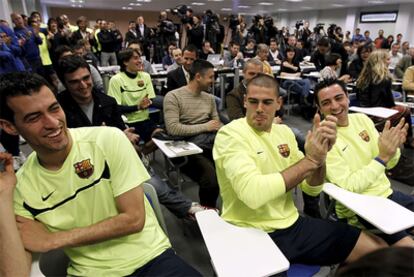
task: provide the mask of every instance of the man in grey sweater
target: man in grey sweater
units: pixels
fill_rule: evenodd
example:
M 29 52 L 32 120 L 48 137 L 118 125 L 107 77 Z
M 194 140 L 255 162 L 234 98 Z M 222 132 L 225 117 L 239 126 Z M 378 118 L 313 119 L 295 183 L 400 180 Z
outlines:
M 195 143 L 203 149 L 203 153 L 195 155 L 188 156 L 188 163 L 182 167 L 183 172 L 199 184 L 200 188 L 199 192 L 200 202 L 203 206 L 215 207 L 219 191 L 212 154 L 212 148 L 217 130 L 222 126 L 217 111 L 215 103 L 214 96 L 205 92 L 214 83 L 214 68 L 212 64 L 203 60 L 195 60 L 189 72 L 190 77 L 187 85 L 174 90 L 168 93 L 164 99 L 164 115 L 167 132 L 171 135 L 183 137 L 187 140 Z

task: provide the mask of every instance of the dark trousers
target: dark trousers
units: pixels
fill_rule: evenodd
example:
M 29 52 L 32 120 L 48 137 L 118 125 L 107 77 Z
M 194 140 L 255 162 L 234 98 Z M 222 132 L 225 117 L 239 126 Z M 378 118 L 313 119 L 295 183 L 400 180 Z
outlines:
M 199 184 L 199 192 L 200 204 L 206 206 L 212 207 L 216 207 L 216 203 L 219 193 L 219 188 L 215 170 L 214 162 L 213 162 L 211 150 L 204 149 L 204 152 L 200 154 L 188 156 L 188 163 L 182 167 L 182 171 L 194 181 Z
M 199 272 L 189 265 L 183 260 L 178 256 L 176 255 L 172 249 L 167 249 L 166 251 L 143 266 L 127 277 L 132 277 L 155 276 L 159 277 L 170 276 L 202 276 Z

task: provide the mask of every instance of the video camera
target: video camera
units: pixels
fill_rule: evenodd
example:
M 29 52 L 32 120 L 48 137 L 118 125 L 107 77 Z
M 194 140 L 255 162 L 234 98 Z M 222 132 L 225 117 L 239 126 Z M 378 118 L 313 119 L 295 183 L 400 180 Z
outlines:
M 229 17 L 229 28 L 233 30 L 236 30 L 238 25 L 240 24 L 240 22 L 237 15 L 233 14 L 232 13 Z
M 265 26 L 269 28 L 273 26 L 274 24 L 273 18 L 270 16 L 265 16 L 264 21 Z
M 325 31 L 324 30 L 324 25 L 326 24 L 322 23 L 317 23 L 316 27 L 314 28 L 314 32 L 316 33 L 320 33 L 321 30 Z
M 205 13 L 204 19 L 204 23 L 208 26 L 210 26 L 216 23 L 218 23 L 219 19 L 217 14 L 213 13 L 213 11 L 211 10 L 206 10 Z
M 191 24 L 193 23 L 193 19 L 191 17 L 187 16 L 187 11 L 192 10 L 190 9 L 185 5 L 179 5 L 172 9 L 170 9 L 170 10 L 172 14 L 177 16 L 180 17 L 182 24 Z
M 304 20 L 300 20 L 296 22 L 295 27 L 298 31 L 299 30 L 301 26 L 305 25 L 304 24 Z

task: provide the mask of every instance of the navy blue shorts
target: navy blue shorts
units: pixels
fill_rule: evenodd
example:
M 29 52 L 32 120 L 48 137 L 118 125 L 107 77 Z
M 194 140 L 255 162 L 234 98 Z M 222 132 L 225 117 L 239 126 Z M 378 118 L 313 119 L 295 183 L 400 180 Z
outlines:
M 340 263 L 346 260 L 356 244 L 361 232 L 359 229 L 341 222 L 336 222 L 307 217 L 299 217 L 297 221 L 290 227 L 285 229 L 275 231 L 269 234 L 272 239 L 291 263 L 298 263 L 312 265 L 330 265 Z
M 389 199 L 410 210 L 414 212 L 414 198 L 412 195 L 408 195 L 398 191 L 394 191 L 388 198 Z M 390 235 L 389 234 L 381 233 L 375 234 L 385 240 L 389 245 L 392 245 L 410 234 L 406 231 L 401 231 Z M 376 229 L 376 227 L 357 215 L 358 220 L 362 225 L 368 229 Z
M 149 262 L 143 266 L 127 277 L 132 277 L 155 276 L 175 276 L 179 277 L 184 276 L 196 276 L 194 277 L 202 276 L 198 271 L 188 264 L 177 255 L 174 252 L 171 248 L 165 251 L 160 255 Z
M 158 128 L 157 127 L 156 125 L 152 120 L 148 119 L 147 120 L 141 121 L 140 122 L 128 123 L 128 126 L 131 127 L 135 128 L 135 133 L 139 135 L 141 140 L 143 140 L 145 143 L 151 140 L 153 131 Z

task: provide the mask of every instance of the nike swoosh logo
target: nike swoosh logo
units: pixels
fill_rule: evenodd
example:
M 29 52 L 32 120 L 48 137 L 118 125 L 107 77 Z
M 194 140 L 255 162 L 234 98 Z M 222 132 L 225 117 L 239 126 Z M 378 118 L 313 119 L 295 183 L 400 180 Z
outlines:
M 264 152 L 265 151 L 258 151 L 257 154 L 260 154 Z
M 346 146 L 341 150 L 344 151 L 347 149 L 348 145 Z
M 43 201 L 45 201 L 50 198 L 50 196 L 56 191 L 52 191 L 52 192 L 47 195 L 48 196 L 42 197 L 44 196 L 41 197 Z

